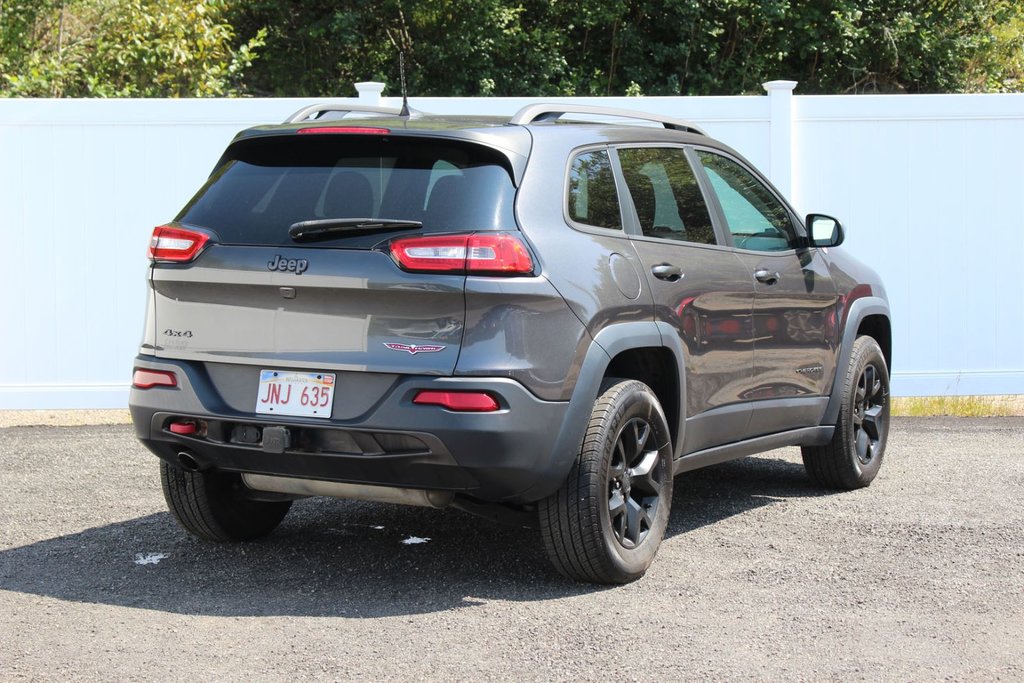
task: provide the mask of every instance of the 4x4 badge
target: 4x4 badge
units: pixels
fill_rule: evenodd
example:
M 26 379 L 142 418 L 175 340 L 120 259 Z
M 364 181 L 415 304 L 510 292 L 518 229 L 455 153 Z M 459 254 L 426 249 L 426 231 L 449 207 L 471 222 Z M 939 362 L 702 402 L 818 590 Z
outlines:
M 414 345 L 401 343 L 385 342 L 384 346 L 391 350 L 398 351 L 405 351 L 413 355 L 420 353 L 432 353 L 439 352 L 447 347 L 443 345 Z

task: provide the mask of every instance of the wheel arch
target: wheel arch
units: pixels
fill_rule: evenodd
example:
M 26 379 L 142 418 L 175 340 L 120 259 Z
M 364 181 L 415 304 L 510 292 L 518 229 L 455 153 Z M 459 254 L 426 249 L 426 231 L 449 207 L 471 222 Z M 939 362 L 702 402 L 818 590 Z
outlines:
M 892 348 L 891 325 L 889 317 L 880 313 L 869 313 L 862 318 L 857 326 L 857 332 L 855 336 L 868 335 L 875 339 L 881 348 L 886 362 L 886 366 L 891 376 L 892 366 Z
M 850 360 L 854 342 L 858 336 L 864 334 L 872 336 L 879 343 L 891 375 L 891 327 L 889 307 L 885 299 L 878 297 L 863 297 L 855 301 L 850 305 L 847 315 L 829 401 L 825 413 L 822 424 L 827 425 L 835 425 L 838 419 L 843 388 L 843 377 Z
M 677 359 L 670 349 L 664 346 L 647 346 L 627 349 L 620 352 L 611 359 L 604 373 L 603 378 L 612 377 L 642 381 L 654 392 L 664 412 L 669 428 L 673 446 L 679 443 L 681 428 L 679 417 L 680 406 L 680 379 L 676 370 Z
M 600 393 L 601 384 L 606 377 L 613 376 L 644 381 L 655 393 L 665 413 L 676 452 L 681 446 L 685 421 L 685 385 L 684 356 L 678 336 L 666 325 L 652 321 L 613 324 L 604 328 L 595 335 L 584 357 L 561 430 L 553 448 L 546 474 L 537 485 L 518 497 L 524 500 L 537 500 L 553 493 L 561 484 L 572 465 L 584 436 L 594 404 Z M 658 372 L 664 372 L 667 377 L 657 377 Z

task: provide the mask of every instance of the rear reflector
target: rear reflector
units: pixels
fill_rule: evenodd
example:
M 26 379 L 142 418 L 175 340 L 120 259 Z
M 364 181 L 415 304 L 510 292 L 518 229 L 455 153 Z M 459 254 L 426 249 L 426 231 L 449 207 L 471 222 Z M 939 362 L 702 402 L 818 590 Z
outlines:
M 176 375 L 172 372 L 168 371 L 161 371 L 138 368 L 134 370 L 132 383 L 134 388 L 143 389 L 147 389 L 158 386 L 171 387 L 177 387 Z
M 404 270 L 411 272 L 438 272 L 458 274 L 505 275 L 528 275 L 533 273 L 532 257 L 524 244 L 517 236 L 505 233 L 475 233 L 435 236 L 399 238 L 390 242 L 390 253 L 397 264 Z
M 188 262 L 194 259 L 204 247 L 210 238 L 207 234 L 197 231 L 168 226 L 161 226 L 154 229 L 151 239 L 148 254 L 149 258 L 154 261 Z
M 182 435 L 190 435 L 194 434 L 199 430 L 195 422 L 174 422 L 169 424 L 168 428 L 171 433 Z
M 379 135 L 386 135 L 391 133 L 390 129 L 375 127 L 365 127 L 349 126 L 345 127 L 335 126 L 327 127 L 303 128 L 297 131 L 298 134 L 356 134 Z
M 437 405 L 453 411 L 468 412 L 492 412 L 499 409 L 499 405 L 493 396 L 485 392 L 453 391 L 443 391 L 421 390 L 412 401 L 416 404 L 425 405 Z

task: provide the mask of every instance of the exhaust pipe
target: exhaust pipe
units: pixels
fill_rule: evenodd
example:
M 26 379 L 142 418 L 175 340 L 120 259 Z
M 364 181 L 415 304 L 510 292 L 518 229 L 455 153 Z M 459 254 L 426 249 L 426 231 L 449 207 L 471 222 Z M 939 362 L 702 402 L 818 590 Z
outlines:
M 454 498 L 454 493 L 449 491 L 412 489 L 312 480 L 247 473 L 243 473 L 242 478 L 246 486 L 254 490 L 304 496 L 325 496 L 338 498 L 439 508 L 448 507 Z
M 199 464 L 193 455 L 186 451 L 182 451 L 177 454 L 178 464 L 184 469 L 191 472 L 195 472 L 201 469 Z

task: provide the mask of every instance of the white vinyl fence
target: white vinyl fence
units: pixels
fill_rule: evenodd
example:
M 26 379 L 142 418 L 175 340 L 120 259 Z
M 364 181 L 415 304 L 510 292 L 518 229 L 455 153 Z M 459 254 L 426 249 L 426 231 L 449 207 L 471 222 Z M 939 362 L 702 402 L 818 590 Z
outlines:
M 743 153 L 792 198 L 798 210 L 831 213 L 847 226 L 847 249 L 872 265 L 887 283 L 894 319 L 894 394 L 904 395 L 1024 394 L 1024 210 L 1024 95 L 880 96 L 793 96 L 793 82 L 771 82 L 765 96 L 577 99 L 573 102 L 639 109 L 690 119 Z M 172 218 L 198 188 L 237 129 L 280 120 L 311 101 L 288 99 L 185 100 L 0 100 L 0 409 L 123 407 L 126 403 L 130 372 L 142 331 L 146 246 L 152 227 Z M 413 108 L 436 113 L 511 114 L 536 98 L 412 98 Z M 361 83 L 360 101 L 379 102 L 379 88 Z M 397 107 L 397 99 L 385 98 L 382 103 Z

